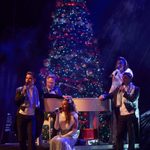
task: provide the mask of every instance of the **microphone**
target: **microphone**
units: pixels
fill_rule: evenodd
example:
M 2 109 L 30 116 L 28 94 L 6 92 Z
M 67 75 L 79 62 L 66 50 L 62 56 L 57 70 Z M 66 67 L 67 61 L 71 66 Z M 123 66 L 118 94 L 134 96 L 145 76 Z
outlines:
M 60 108 L 56 108 L 54 112 L 56 113 L 62 111 L 62 107 L 58 107 Z
M 120 92 L 125 92 L 126 90 L 125 84 L 123 83 L 122 83 L 120 88 L 119 91 Z
M 29 82 L 25 82 L 25 83 L 22 89 L 22 94 L 26 94 L 28 88 Z
M 57 108 L 59 107 L 55 108 L 56 109 L 52 112 L 49 113 L 51 114 L 55 114 L 62 111 L 62 107 Z
M 109 76 L 111 79 L 113 76 L 117 76 L 119 72 L 119 69 L 115 69 L 113 72 L 113 74 L 112 72 Z
M 126 84 L 124 83 L 120 84 L 123 86 Z
M 114 76 L 118 75 L 119 71 L 120 72 L 118 68 L 117 68 L 114 73 Z

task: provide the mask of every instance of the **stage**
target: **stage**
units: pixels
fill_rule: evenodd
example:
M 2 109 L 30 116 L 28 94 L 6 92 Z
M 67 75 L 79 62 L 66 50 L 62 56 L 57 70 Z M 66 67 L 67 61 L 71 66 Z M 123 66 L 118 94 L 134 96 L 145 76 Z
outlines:
M 98 145 L 91 145 L 79 146 L 75 146 L 75 150 L 112 150 L 114 149 L 112 144 L 102 144 Z M 4 144 L 0 144 L 0 150 L 19 150 L 19 144 L 17 143 L 6 143 Z M 35 146 L 37 147 L 37 150 L 49 150 L 49 144 L 43 144 L 39 146 Z M 135 144 L 135 149 L 138 150 L 139 150 L 139 144 Z M 126 150 L 128 145 L 126 144 L 124 144 L 124 146 L 125 150 Z

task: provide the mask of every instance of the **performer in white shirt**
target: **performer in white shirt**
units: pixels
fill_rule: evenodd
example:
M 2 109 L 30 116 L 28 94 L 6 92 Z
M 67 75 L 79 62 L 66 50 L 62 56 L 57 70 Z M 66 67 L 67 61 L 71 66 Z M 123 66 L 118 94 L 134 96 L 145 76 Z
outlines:
M 28 139 L 28 149 L 33 150 L 35 150 L 36 129 L 36 125 L 35 110 L 37 108 L 40 106 L 39 96 L 38 91 L 35 85 L 35 80 L 33 72 L 27 72 L 26 74 L 25 81 L 25 85 L 21 87 L 17 88 L 16 93 L 15 101 L 18 107 L 18 110 L 16 120 L 17 130 L 18 140 L 20 145 L 20 149 L 23 150 L 27 150 L 27 146 L 26 142 Z
M 113 71 L 111 75 L 112 81 L 111 86 L 109 92 L 110 93 L 100 95 L 99 99 L 102 100 L 110 98 L 112 99 L 112 119 L 113 117 L 112 122 L 112 133 L 111 131 L 112 137 L 112 142 L 114 145 L 115 146 L 116 144 L 117 130 L 118 128 L 117 126 L 118 122 L 117 124 L 119 113 L 119 108 L 117 102 L 118 104 L 117 99 L 117 89 L 120 85 L 121 87 L 122 81 L 122 77 L 124 72 L 128 72 L 132 74 L 133 77 L 133 73 L 132 71 L 128 66 L 128 64 L 125 58 L 123 57 L 118 57 L 117 61 L 116 62 L 115 70 Z
M 58 111 L 56 114 L 56 116 L 55 125 L 54 125 L 57 130 L 59 130 L 59 135 L 56 136 L 50 140 L 50 150 L 72 150 L 77 140 L 78 136 L 78 115 L 76 110 L 75 107 L 74 103 L 71 98 L 67 98 L 69 99 L 64 99 L 62 102 L 62 111 Z
M 138 110 L 136 103 L 137 103 L 139 97 L 139 93 L 140 93 L 139 87 L 135 86 L 131 81 L 132 81 L 133 76 L 131 73 L 127 72 L 126 71 L 123 75 L 123 81 L 122 85 L 118 88 L 117 95 L 117 104 L 118 106 L 120 111 L 118 121 L 118 125 L 117 142 L 117 150 L 123 150 L 123 141 L 124 137 L 126 134 L 127 133 L 129 141 L 128 140 L 129 144 L 128 149 L 130 150 L 134 150 L 135 138 L 135 133 L 134 124 L 136 117 L 135 111 Z

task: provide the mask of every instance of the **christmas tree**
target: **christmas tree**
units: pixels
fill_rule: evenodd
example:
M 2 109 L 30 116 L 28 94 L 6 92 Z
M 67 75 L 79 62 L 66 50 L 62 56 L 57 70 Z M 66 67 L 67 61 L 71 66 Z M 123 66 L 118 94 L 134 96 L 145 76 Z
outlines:
M 44 60 L 44 67 L 40 71 L 40 75 L 44 83 L 45 76 L 49 73 L 53 73 L 58 77 L 58 81 L 63 94 L 70 95 L 73 97 L 81 97 L 79 98 L 88 97 L 98 97 L 103 91 L 102 75 L 103 75 L 102 61 L 101 60 L 100 51 L 97 46 L 97 41 L 94 37 L 91 20 L 90 19 L 90 14 L 86 6 L 86 0 L 56 0 L 56 7 L 55 11 L 52 15 L 53 21 L 50 27 L 49 40 L 49 57 Z
M 94 34 L 90 17 L 90 14 L 86 5 L 86 0 L 56 0 L 56 7 L 55 11 L 52 15 L 53 21 L 50 27 L 49 40 L 49 57 L 44 60 L 44 67 L 40 71 L 40 75 L 44 85 L 45 77 L 50 73 L 54 74 L 58 77 L 58 82 L 63 94 L 70 95 L 75 98 L 96 97 L 103 93 L 103 70 L 101 58 L 100 51 L 97 46 L 97 41 Z M 82 129 L 89 127 L 88 117 L 88 113 L 84 112 L 84 113 L 79 112 L 79 128 Z M 106 132 L 100 128 L 100 131 L 104 131 L 105 136 L 102 140 L 106 137 L 108 137 L 109 133 L 106 136 Z M 106 128 L 108 129 L 108 125 Z

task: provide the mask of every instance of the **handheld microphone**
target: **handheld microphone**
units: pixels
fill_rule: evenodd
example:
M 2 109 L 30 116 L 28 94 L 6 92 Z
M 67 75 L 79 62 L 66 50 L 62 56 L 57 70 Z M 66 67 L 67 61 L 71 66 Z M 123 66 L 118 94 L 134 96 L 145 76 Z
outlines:
M 122 82 L 119 92 L 125 92 L 126 90 L 125 84 L 123 83 Z
M 120 84 L 123 86 L 126 84 L 124 83 Z
M 26 82 L 22 89 L 22 94 L 26 94 L 27 89 L 27 85 Z
M 56 108 L 54 112 L 55 113 L 62 111 L 62 107 L 58 107 L 60 108 Z
M 27 90 L 29 87 L 29 82 L 25 82 L 25 83 L 22 89 L 22 94 L 26 94 Z
M 61 111 L 62 111 L 62 107 L 58 107 L 60 108 L 54 108 L 56 109 L 52 112 L 50 112 L 51 115 L 55 114 Z
M 25 86 L 28 86 L 29 84 L 29 82 L 25 82 Z
M 118 68 L 117 68 L 114 73 L 114 76 L 118 75 L 119 71 L 120 72 Z

